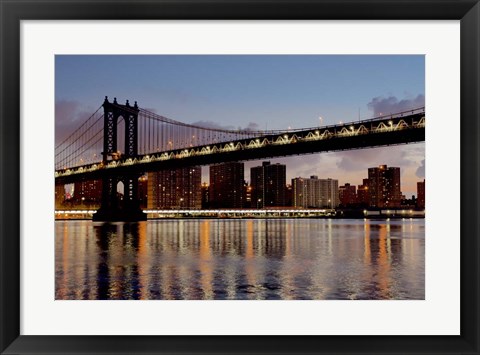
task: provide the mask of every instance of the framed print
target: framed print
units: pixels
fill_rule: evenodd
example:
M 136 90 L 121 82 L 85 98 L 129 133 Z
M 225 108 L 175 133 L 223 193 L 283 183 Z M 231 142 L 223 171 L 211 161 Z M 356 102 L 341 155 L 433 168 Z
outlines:
M 72 353 L 412 353 L 479 354 L 478 322 L 478 124 L 479 6 L 477 1 L 356 1 L 203 2 L 17 1 L 0 0 L 2 30 L 1 151 L 1 354 Z

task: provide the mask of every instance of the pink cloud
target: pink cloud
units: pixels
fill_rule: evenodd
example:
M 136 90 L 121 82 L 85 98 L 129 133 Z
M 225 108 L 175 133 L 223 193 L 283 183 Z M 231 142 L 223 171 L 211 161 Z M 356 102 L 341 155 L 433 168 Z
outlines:
M 425 96 L 420 94 L 414 98 L 410 99 L 404 99 L 400 100 L 394 96 L 385 97 L 381 96 L 373 98 L 367 105 L 369 109 L 373 111 L 375 116 L 396 113 L 414 109 L 419 108 L 425 106 Z

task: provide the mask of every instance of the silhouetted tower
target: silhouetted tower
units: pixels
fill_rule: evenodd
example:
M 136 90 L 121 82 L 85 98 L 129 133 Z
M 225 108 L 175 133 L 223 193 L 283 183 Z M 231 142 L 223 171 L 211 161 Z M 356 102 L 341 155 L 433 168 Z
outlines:
M 112 104 L 106 96 L 103 104 L 104 112 L 104 146 L 102 154 L 103 157 L 102 162 L 106 165 L 112 161 L 122 159 L 135 158 L 138 154 L 138 116 L 139 110 L 136 101 L 134 106 L 130 106 L 128 99 L 125 105 L 118 104 L 115 97 Z M 101 221 L 132 221 L 145 220 L 146 216 L 141 210 L 138 195 L 138 180 L 141 174 L 137 173 L 127 173 L 117 174 L 113 173 L 103 177 L 102 196 L 102 200 L 101 207 L 93 217 L 94 220 Z M 120 117 L 124 119 L 125 125 L 125 151 L 121 153 L 118 149 L 118 125 Z M 120 200 L 117 190 L 118 182 L 122 182 L 124 186 L 124 191 L 123 200 Z

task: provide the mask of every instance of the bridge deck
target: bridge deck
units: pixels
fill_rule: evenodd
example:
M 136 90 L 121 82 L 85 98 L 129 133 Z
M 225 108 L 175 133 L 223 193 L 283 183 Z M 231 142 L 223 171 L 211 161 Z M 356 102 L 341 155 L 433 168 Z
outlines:
M 123 172 L 144 172 L 200 165 L 208 165 L 222 162 L 251 160 L 332 151 L 346 150 L 420 142 L 425 140 L 425 109 L 419 109 L 411 112 L 372 119 L 322 127 L 312 128 L 233 141 L 161 152 L 154 152 L 134 158 L 112 160 L 105 164 L 101 163 L 92 164 L 54 171 L 57 183 L 66 183 L 81 179 L 95 179 L 114 174 L 119 174 Z

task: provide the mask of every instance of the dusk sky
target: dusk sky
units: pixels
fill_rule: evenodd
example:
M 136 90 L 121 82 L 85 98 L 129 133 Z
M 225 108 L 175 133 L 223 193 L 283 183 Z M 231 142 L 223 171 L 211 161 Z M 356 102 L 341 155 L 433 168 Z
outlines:
M 120 103 L 137 101 L 139 106 L 164 116 L 187 123 L 218 125 L 228 128 L 248 127 L 261 130 L 297 128 L 332 124 L 370 118 L 376 115 L 392 113 L 425 106 L 425 56 L 413 55 L 343 55 L 206 55 L 112 56 L 56 55 L 55 76 L 56 140 L 57 144 L 100 107 L 106 95 L 112 100 L 115 96 Z M 317 175 L 321 178 L 338 178 L 340 186 L 348 182 L 358 186 L 367 175 L 367 168 L 384 164 L 401 167 L 402 192 L 409 197 L 416 194 L 416 182 L 424 180 L 425 160 L 425 143 L 417 143 L 408 145 L 270 159 L 272 163 L 279 162 L 287 165 L 287 184 L 292 177 Z M 245 179 L 250 180 L 250 166 L 260 165 L 261 161 L 245 162 Z M 208 182 L 208 168 L 203 167 L 203 180 Z

